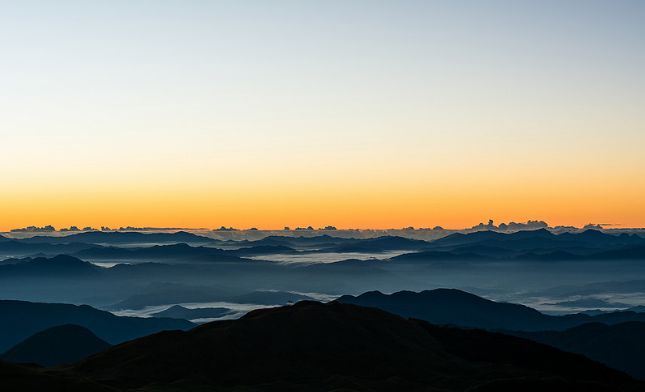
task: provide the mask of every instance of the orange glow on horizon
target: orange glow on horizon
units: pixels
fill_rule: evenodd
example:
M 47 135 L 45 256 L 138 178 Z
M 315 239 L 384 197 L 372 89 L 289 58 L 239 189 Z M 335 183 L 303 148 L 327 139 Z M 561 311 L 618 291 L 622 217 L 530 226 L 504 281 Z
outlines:
M 240 228 L 281 229 L 285 226 L 293 227 L 304 226 L 322 227 L 332 225 L 340 228 L 379 229 L 441 226 L 445 228 L 462 229 L 493 218 L 497 223 L 511 221 L 544 220 L 551 225 L 571 225 L 580 226 L 590 223 L 616 224 L 620 227 L 645 227 L 645 207 L 642 197 L 643 189 L 636 187 L 630 188 L 609 183 L 566 188 L 563 184 L 553 183 L 551 187 L 523 187 L 520 183 L 507 187 L 490 183 L 474 185 L 472 181 L 461 186 L 455 182 L 432 186 L 399 181 L 393 188 L 358 183 L 355 187 L 340 182 L 337 186 L 282 184 L 271 187 L 238 186 L 225 191 L 207 187 L 182 190 L 161 186 L 132 187 L 130 191 L 110 190 L 106 187 L 72 188 L 45 195 L 16 192 L 2 196 L 0 231 L 31 225 L 40 226 L 50 224 L 58 228 L 72 225 L 97 227 L 106 226 L 213 228 L 223 226 Z
M 393 2 L 348 6 L 343 2 L 290 2 L 285 8 L 239 2 L 195 2 L 188 8 L 179 1 L 152 8 L 125 1 L 107 5 L 89 2 L 43 2 L 36 13 L 26 2 L 11 2 L 0 15 L 4 39 L 0 127 L 0 231 L 31 225 L 209 227 L 266 228 L 332 225 L 341 228 L 468 227 L 492 218 L 497 222 L 543 220 L 552 225 L 618 224 L 622 227 L 645 227 L 645 57 L 641 6 L 617 7 L 609 1 L 587 6 L 583 16 L 577 3 L 548 5 L 526 1 L 516 7 L 474 1 L 467 9 L 444 2 Z

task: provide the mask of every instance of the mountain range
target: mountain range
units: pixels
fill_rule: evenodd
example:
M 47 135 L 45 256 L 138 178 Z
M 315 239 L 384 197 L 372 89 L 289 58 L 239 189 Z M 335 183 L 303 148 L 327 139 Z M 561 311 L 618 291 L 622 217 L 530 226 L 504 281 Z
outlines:
M 633 321 L 610 325 L 597 322 L 584 324 L 564 331 L 521 332 L 517 331 L 505 332 L 513 335 L 522 337 L 558 348 L 564 351 L 582 354 L 589 358 L 605 364 L 613 368 L 622 370 L 636 378 L 645 380 L 645 363 L 642 358 L 645 347 L 645 322 Z
M 4 352 L 24 340 L 37 333 L 52 327 L 69 324 L 77 325 L 88 329 L 101 339 L 111 344 L 116 344 L 164 330 L 190 329 L 194 324 L 184 320 L 164 318 L 151 318 L 121 317 L 84 305 L 57 304 L 51 303 L 36 303 L 23 301 L 5 300 L 0 300 L 0 316 L 2 320 L 0 324 L 0 352 Z
M 98 275 L 103 269 L 90 263 L 71 256 L 63 255 L 60 255 L 49 258 L 43 257 L 16 259 L 10 259 L 6 260 L 0 264 L 0 278 L 6 278 L 27 277 L 31 278 L 38 277 L 43 277 L 50 278 L 54 277 L 61 278 L 67 278 L 90 277 Z
M 69 366 L 45 371 L 0 363 L 1 386 L 6 385 L 29 391 L 47 385 L 47 379 L 67 392 L 83 386 L 87 391 L 111 389 L 116 391 L 215 390 L 276 391 L 281 390 L 414 391 L 418 390 L 459 391 L 569 390 L 578 391 L 637 391 L 645 387 L 625 375 L 576 354 L 581 354 L 637 377 L 643 377 L 645 369 L 640 360 L 645 323 L 635 321 L 615 324 L 587 323 L 561 331 L 485 331 L 472 326 L 522 325 L 524 317 L 542 314 L 520 305 L 493 302 L 458 290 L 435 290 L 418 293 L 404 292 L 388 295 L 372 292 L 355 297 L 345 296 L 327 304 L 303 300 L 294 305 L 253 311 L 240 319 L 214 322 L 195 327 L 188 322 L 157 329 L 173 329 L 137 338 L 142 322 L 171 321 L 167 319 L 139 319 L 118 317 L 84 306 L 52 304 L 26 304 L 0 300 L 0 314 L 5 316 L 0 337 L 16 336 L 15 327 L 21 322 L 33 325 L 49 313 L 58 315 L 57 320 L 47 319 L 50 324 L 63 318 L 81 320 L 76 313 L 92 314 L 95 320 L 83 327 L 76 325 L 53 326 L 20 340 L 1 359 L 55 365 L 81 360 Z M 408 319 L 376 308 L 375 304 L 384 308 L 396 306 L 397 312 L 415 316 Z M 166 312 L 203 312 L 214 310 L 173 307 Z M 607 320 L 601 317 L 574 315 L 579 320 Z M 115 339 L 114 334 L 128 329 L 131 337 Z M 543 316 L 545 320 L 571 320 L 566 316 Z M 368 302 L 368 307 L 345 303 L 350 300 Z M 99 338 L 111 333 L 112 342 Z M 419 316 L 432 319 L 436 324 L 421 320 Z M 635 316 L 634 312 L 623 312 L 622 316 Z M 438 324 L 462 325 L 467 329 Z M 19 313 L 33 316 L 18 318 Z
M 290 306 L 254 311 L 237 320 L 208 323 L 186 332 L 176 331 L 164 332 L 122 344 L 82 361 L 69 369 L 71 373 L 118 389 L 157 390 L 221 390 L 276 391 L 302 390 L 317 391 L 339 390 L 350 391 L 460 391 L 563 390 L 596 391 L 635 391 L 644 386 L 625 375 L 577 355 L 567 353 L 519 338 L 478 330 L 465 330 L 431 325 L 423 321 L 406 319 L 378 310 L 335 302 L 327 304 L 305 301 Z
M 167 245 L 157 245 L 150 247 L 142 247 L 134 248 L 95 246 L 81 250 L 75 253 L 74 256 L 84 259 L 95 260 L 103 260 L 114 261 L 125 260 L 169 262 L 249 262 L 253 260 L 240 258 L 233 252 L 210 247 L 196 246 L 191 246 L 185 243 L 178 243 Z
M 338 302 L 378 308 L 399 315 L 424 320 L 434 324 L 493 330 L 520 336 L 570 352 L 584 354 L 590 358 L 626 372 L 635 377 L 645 379 L 645 365 L 637 358 L 645 347 L 645 313 L 631 311 L 601 312 L 593 315 L 582 313 L 559 316 L 546 315 L 526 306 L 516 304 L 495 302 L 459 290 L 449 289 L 438 289 L 418 293 L 406 291 L 398 292 L 388 295 L 377 292 L 370 292 L 357 296 L 343 296 L 337 299 Z
M 551 330 L 563 330 L 588 323 L 616 324 L 628 321 L 645 321 L 645 314 L 631 311 L 624 311 L 605 313 L 593 316 L 582 313 L 557 316 L 544 314 L 532 308 L 523 305 L 492 301 L 457 289 L 437 289 L 418 292 L 402 291 L 391 294 L 384 294 L 377 291 L 367 292 L 358 296 L 345 295 L 338 298 L 338 302 L 377 308 L 405 317 L 417 318 L 435 324 L 494 330 L 538 331 Z
M 15 363 L 37 364 L 43 366 L 56 366 L 76 362 L 91 355 L 108 349 L 111 345 L 98 337 L 89 329 L 76 325 L 68 324 L 50 328 L 37 333 L 21 342 L 0 356 L 2 360 Z
M 211 238 L 198 235 L 184 231 L 180 231 L 172 233 L 144 233 L 133 231 L 129 232 L 113 231 L 115 232 L 93 231 L 85 232 L 61 236 L 52 236 L 40 235 L 19 240 L 26 243 L 38 243 L 61 244 L 80 243 L 103 244 L 144 244 L 169 243 L 211 244 L 218 241 Z

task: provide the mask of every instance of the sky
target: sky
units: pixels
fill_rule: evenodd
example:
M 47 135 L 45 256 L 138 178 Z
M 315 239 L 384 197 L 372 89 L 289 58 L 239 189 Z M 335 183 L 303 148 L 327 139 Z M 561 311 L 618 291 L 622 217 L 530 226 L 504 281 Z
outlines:
M 345 228 L 466 227 L 491 218 L 500 221 L 543 219 L 552 224 L 608 223 L 628 227 L 645 226 L 645 1 L 494 1 L 199 1 L 195 0 L 127 1 L 0 1 L 0 230 L 30 225 L 209 227 L 229 226 L 271 228 L 332 225 Z

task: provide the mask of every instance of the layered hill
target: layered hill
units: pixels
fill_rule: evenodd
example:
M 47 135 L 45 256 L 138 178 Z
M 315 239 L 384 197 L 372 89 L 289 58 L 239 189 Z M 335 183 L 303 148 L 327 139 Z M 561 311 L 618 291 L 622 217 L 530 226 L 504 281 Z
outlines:
M 48 392 L 119 392 L 117 389 L 96 383 L 76 375 L 25 366 L 0 361 L 0 388 L 2 391 L 37 392 L 47 391 Z
M 110 244 L 132 244 L 177 243 L 204 244 L 208 244 L 218 242 L 211 238 L 198 235 L 184 231 L 180 231 L 172 233 L 144 233 L 133 231 L 126 232 L 117 231 L 113 232 L 95 231 L 91 231 L 61 236 L 48 236 L 40 235 L 20 240 L 21 242 L 34 243 L 66 244 L 73 243 Z
M 378 310 L 335 302 L 327 304 L 304 301 L 296 305 L 255 311 L 238 320 L 208 323 L 187 332 L 165 332 L 121 344 L 85 360 L 70 369 L 75 374 L 118 389 L 195 391 L 202 390 L 286 391 L 294 390 L 323 391 L 333 390 L 356 391 L 499 391 L 526 390 L 635 391 L 643 387 L 625 375 L 587 359 L 519 338 L 477 330 L 465 330 L 436 326 L 417 320 L 409 320 Z
M 90 263 L 71 256 L 63 255 L 59 255 L 51 258 L 41 257 L 17 259 L 10 259 L 0 263 L 0 279 L 5 278 L 20 278 L 24 277 L 33 278 L 39 277 L 48 278 L 75 278 L 84 277 L 86 278 L 96 276 L 103 270 Z
M 74 254 L 74 256 L 91 260 L 108 260 L 112 261 L 125 260 L 172 262 L 251 262 L 251 260 L 240 258 L 233 252 L 210 247 L 196 246 L 191 246 L 185 243 L 179 243 L 167 245 L 157 245 L 150 247 L 129 248 L 109 246 L 95 246 L 84 249 Z
M 606 313 L 593 316 L 586 314 L 577 314 L 558 316 L 547 315 L 524 305 L 492 301 L 460 290 L 452 289 L 437 289 L 418 292 L 402 291 L 387 295 L 377 291 L 368 292 L 357 296 L 346 295 L 336 299 L 339 302 L 377 308 L 405 317 L 417 318 L 436 324 L 495 330 L 521 330 L 526 331 L 563 330 L 587 323 L 596 322 L 607 324 L 614 324 L 630 321 L 645 321 L 645 314 L 630 311 Z
M 18 363 L 37 364 L 43 366 L 53 366 L 76 362 L 91 355 L 105 350 L 112 345 L 99 338 L 92 331 L 77 325 L 69 324 L 53 327 L 39 332 L 19 343 L 2 355 L 0 359 L 10 362 Z
M 636 378 L 645 379 L 645 363 L 642 359 L 645 348 L 645 322 L 627 322 L 613 325 L 608 325 L 600 323 L 590 323 L 563 331 L 519 332 L 510 332 L 515 335 L 523 337 L 555 347 L 565 351 L 582 354 L 592 359 L 612 367 L 626 372 Z
M 18 343 L 39 332 L 52 327 L 68 324 L 74 324 L 88 329 L 101 339 L 111 344 L 115 344 L 165 330 L 189 329 L 195 325 L 185 320 L 162 318 L 151 318 L 121 317 L 84 305 L 79 306 L 66 304 L 38 303 L 22 301 L 0 300 L 0 352 L 4 352 Z

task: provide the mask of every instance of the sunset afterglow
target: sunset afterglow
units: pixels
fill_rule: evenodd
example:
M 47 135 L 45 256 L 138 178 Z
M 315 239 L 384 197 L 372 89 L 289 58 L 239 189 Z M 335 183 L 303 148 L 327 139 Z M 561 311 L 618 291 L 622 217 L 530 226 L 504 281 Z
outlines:
M 365 228 L 469 226 L 490 218 L 500 221 L 542 219 L 553 225 L 605 223 L 629 227 L 645 225 L 645 51 L 642 44 L 644 7 L 638 2 L 512 2 L 361 2 L 285 2 L 281 8 L 265 2 L 126 2 L 24 2 L 3 5 L 0 14 L 3 59 L 1 67 L 0 165 L 2 172 L 0 199 L 0 231 L 27 225 L 83 226 L 244 227 L 278 228 L 301 225 Z

